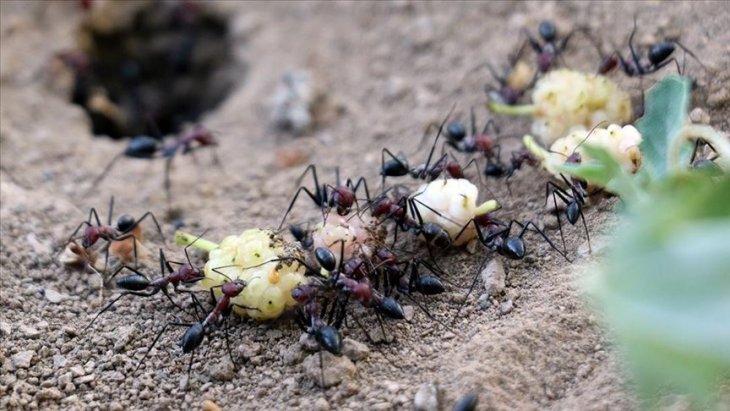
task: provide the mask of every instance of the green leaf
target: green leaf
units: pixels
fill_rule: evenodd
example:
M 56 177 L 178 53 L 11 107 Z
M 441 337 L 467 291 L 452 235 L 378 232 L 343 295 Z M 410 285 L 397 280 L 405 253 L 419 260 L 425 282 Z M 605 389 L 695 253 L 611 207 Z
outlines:
M 636 126 L 642 136 L 642 141 L 640 148 L 642 155 L 642 173 L 648 173 L 653 181 L 664 178 L 667 173 L 667 151 L 669 146 L 686 122 L 690 95 L 690 86 L 691 82 L 688 78 L 675 75 L 670 75 L 661 80 L 647 92 L 645 102 L 645 115 L 637 121 Z
M 625 358 L 641 397 L 650 403 L 659 399 L 657 395 L 667 390 L 688 395 L 696 405 L 706 406 L 708 402 L 721 401 L 715 395 L 719 385 L 730 383 L 730 270 L 730 176 L 712 180 L 699 173 L 671 177 L 651 189 L 652 201 L 642 203 L 626 218 L 612 243 L 614 248 L 609 254 L 601 273 L 587 281 L 588 291 L 602 311 L 616 337 L 618 348 Z

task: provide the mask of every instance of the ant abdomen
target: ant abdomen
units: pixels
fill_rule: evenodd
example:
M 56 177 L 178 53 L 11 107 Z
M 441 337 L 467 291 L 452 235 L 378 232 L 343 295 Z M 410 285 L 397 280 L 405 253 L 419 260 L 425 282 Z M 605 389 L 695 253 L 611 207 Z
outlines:
M 667 59 L 675 50 L 675 45 L 671 42 L 665 41 L 660 42 L 651 46 L 648 52 L 648 59 L 653 65 L 657 65 L 661 63 Z
M 134 228 L 136 224 L 136 220 L 132 216 L 128 215 L 123 215 L 118 218 L 117 223 L 117 230 L 123 233 L 130 231 Z
M 141 275 L 135 274 L 123 277 L 116 280 L 116 286 L 123 289 L 133 291 L 140 291 L 144 290 L 148 287 L 150 283 L 148 279 Z
M 202 323 L 196 323 L 189 328 L 185 333 L 183 337 L 182 343 L 183 353 L 187 353 L 191 352 L 201 345 L 204 338 L 204 327 Z
M 525 245 L 523 240 L 518 237 L 513 237 L 507 239 L 503 244 L 500 250 L 500 254 L 506 257 L 511 259 L 518 260 L 523 259 L 526 253 Z
M 159 140 L 149 136 L 142 135 L 140 136 L 133 137 L 125 150 L 124 155 L 131 158 L 146 159 L 150 159 L 156 154 L 159 147 Z
M 377 311 L 383 314 L 389 318 L 394 319 L 400 320 L 405 318 L 405 314 L 401 306 L 394 298 L 390 297 L 384 297 L 381 303 L 376 307 Z
M 325 350 L 335 355 L 341 355 L 342 351 L 342 340 L 341 336 L 339 332 L 335 327 L 329 326 L 324 326 L 318 330 L 314 333 L 315 339 Z
M 434 295 L 442 293 L 445 291 L 443 284 L 439 278 L 434 276 L 422 276 L 417 279 L 416 283 L 416 287 L 417 291 L 425 295 Z

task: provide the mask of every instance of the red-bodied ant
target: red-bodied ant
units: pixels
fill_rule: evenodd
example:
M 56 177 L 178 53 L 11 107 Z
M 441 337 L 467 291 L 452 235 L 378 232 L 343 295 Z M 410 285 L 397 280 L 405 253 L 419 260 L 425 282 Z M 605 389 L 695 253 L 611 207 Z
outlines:
M 119 217 L 115 226 L 111 225 L 114 203 L 113 195 L 110 200 L 108 221 L 106 225 L 102 224 L 95 207 L 90 209 L 89 216 L 87 220 L 80 223 L 68 240 L 63 244 L 68 244 L 75 240 L 78 232 L 86 225 L 83 234 L 79 237 L 81 240 L 81 245 L 85 250 L 95 245 L 99 240 L 103 240 L 107 242 L 105 248 L 106 252 L 105 261 L 103 272 L 105 272 L 108 264 L 109 250 L 110 246 L 115 242 L 120 242 L 132 238 L 135 266 L 138 269 L 138 263 L 137 242 L 141 236 L 141 232 L 137 230 L 141 222 L 147 217 L 151 217 L 155 224 L 158 232 L 163 241 L 165 240 L 159 223 L 153 214 L 149 211 L 145 213 L 137 220 L 128 215 L 123 215 Z M 96 225 L 92 225 L 92 217 L 95 219 Z
M 188 369 L 189 376 L 193 364 L 195 351 L 202 343 L 206 335 L 208 335 L 211 326 L 220 324 L 222 321 L 224 326 L 224 334 L 229 357 L 235 369 L 237 367 L 233 355 L 230 344 L 227 321 L 225 321 L 234 307 L 250 310 L 255 308 L 248 307 L 238 304 L 232 302 L 232 300 L 240 295 L 247 285 L 245 281 L 238 279 L 232 280 L 227 276 L 218 270 L 226 267 L 217 267 L 212 270 L 227 278 L 228 281 L 210 288 L 210 292 L 211 298 L 214 303 L 214 307 L 204 319 L 195 323 L 168 322 L 162 329 L 155 338 L 137 367 L 143 363 L 150 352 L 157 342 L 166 331 L 169 326 L 188 327 L 182 338 L 182 346 L 183 354 L 191 353 Z M 220 289 L 223 294 L 217 301 L 214 293 L 214 289 Z
M 353 182 L 349 177 L 344 186 L 341 183 L 338 167 L 335 171 L 336 177 L 336 186 L 325 184 L 320 185 L 317 175 L 316 166 L 312 163 L 304 171 L 297 181 L 296 185 L 299 186 L 290 204 L 279 225 L 278 230 L 282 228 L 299 195 L 302 191 L 306 193 L 315 204 L 322 210 L 324 217 L 330 208 L 335 208 L 338 215 L 344 216 L 350 212 L 353 206 L 358 206 L 356 194 L 362 184 L 368 203 L 370 200 L 370 196 L 367 182 L 363 176 Z M 304 186 L 299 185 L 309 170 L 312 174 L 314 183 L 314 193 Z
M 540 73 L 546 73 L 550 70 L 567 46 L 569 41 L 575 33 L 580 32 L 593 41 L 591 36 L 587 27 L 579 27 L 574 29 L 563 38 L 559 40 L 557 29 L 554 23 L 548 20 L 543 20 L 538 27 L 538 33 L 542 41 L 541 42 L 534 38 L 524 27 L 521 31 L 527 36 L 527 41 L 533 50 L 537 55 L 537 66 Z
M 495 137 L 489 134 L 490 126 L 495 134 L 499 134 L 499 129 L 491 118 L 485 125 L 481 133 L 477 133 L 475 112 L 472 107 L 470 112 L 471 126 L 471 134 L 467 136 L 466 128 L 463 122 L 456 120 L 451 122 L 447 125 L 446 132 L 447 139 L 446 144 L 458 151 L 464 153 L 470 153 L 479 152 L 483 154 L 487 160 L 487 164 L 484 171 L 485 175 L 490 176 L 495 172 L 491 171 L 496 168 L 505 168 L 500 159 L 501 147 L 496 141 Z
M 171 188 L 170 173 L 174 157 L 179 153 L 183 155 L 190 154 L 201 148 L 218 146 L 218 141 L 210 130 L 201 125 L 196 125 L 180 134 L 167 144 L 156 138 L 144 135 L 136 136 L 131 138 L 125 150 L 114 157 L 97 178 L 93 182 L 89 191 L 93 191 L 105 177 L 119 158 L 124 157 L 135 159 L 148 159 L 165 158 L 165 172 L 163 184 L 169 203 L 171 199 Z M 212 151 L 214 165 L 221 165 L 216 153 Z
M 676 58 L 670 57 L 678 46 L 697 61 L 700 65 L 705 67 L 696 55 L 686 47 L 676 40 L 667 40 L 661 41 L 650 46 L 647 52 L 647 62 L 642 62 L 641 58 L 635 49 L 633 40 L 637 30 L 637 24 L 635 16 L 633 29 L 629 37 L 628 43 L 631 55 L 630 59 L 626 60 L 618 50 L 603 59 L 598 69 L 598 74 L 606 74 L 618 67 L 629 77 L 642 76 L 653 73 L 659 70 L 672 62 L 676 64 L 678 73 L 682 73 L 679 63 Z
M 202 235 L 185 247 L 184 251 L 187 259 L 187 263 L 176 262 L 167 260 L 162 250 L 159 250 L 160 266 L 161 273 L 169 272 L 167 275 L 151 281 L 142 273 L 138 270 L 125 265 L 122 266 L 110 277 L 113 278 L 123 270 L 125 269 L 135 273 L 118 279 L 117 278 L 116 285 L 125 291 L 115 298 L 98 313 L 87 326 L 85 330 L 92 326 L 98 317 L 112 307 L 117 301 L 125 296 L 130 295 L 145 297 L 150 297 L 162 292 L 173 305 L 181 311 L 186 311 L 176 303 L 169 294 L 168 285 L 172 285 L 175 292 L 182 292 L 177 288 L 181 284 L 191 284 L 196 282 L 202 280 L 205 276 L 202 270 L 192 264 L 188 252 L 188 248 L 194 244 Z M 197 297 L 190 291 L 185 291 L 190 293 L 194 301 L 197 301 Z M 178 265 L 178 269 L 174 271 L 172 264 Z M 199 303 L 193 307 L 197 310 Z

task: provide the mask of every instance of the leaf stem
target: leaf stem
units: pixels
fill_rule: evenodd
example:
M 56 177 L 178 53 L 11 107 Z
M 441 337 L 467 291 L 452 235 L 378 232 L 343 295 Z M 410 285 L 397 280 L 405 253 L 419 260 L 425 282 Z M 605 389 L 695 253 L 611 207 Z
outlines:
M 493 101 L 487 102 L 487 107 L 493 112 L 500 114 L 504 114 L 516 116 L 523 116 L 532 115 L 535 113 L 536 109 L 535 105 L 532 104 L 528 105 L 509 105 L 501 104 Z
M 192 234 L 179 230 L 175 234 L 175 241 L 176 245 L 183 246 L 190 246 L 197 249 L 202 251 L 209 252 L 219 247 L 219 244 Z

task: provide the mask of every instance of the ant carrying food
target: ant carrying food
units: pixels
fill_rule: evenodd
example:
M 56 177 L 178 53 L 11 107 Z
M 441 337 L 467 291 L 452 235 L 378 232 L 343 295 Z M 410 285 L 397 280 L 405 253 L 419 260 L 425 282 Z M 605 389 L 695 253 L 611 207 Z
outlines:
M 200 236 L 196 240 L 186 246 L 184 250 L 187 259 L 187 263 L 183 263 L 167 260 L 162 250 L 159 250 L 160 266 L 160 273 L 168 272 L 168 275 L 159 278 L 151 281 L 142 273 L 138 270 L 125 265 L 121 266 L 111 277 L 112 279 L 125 269 L 135 273 L 133 274 L 119 278 L 116 282 L 117 287 L 126 290 L 115 298 L 98 313 L 85 329 L 91 327 L 98 317 L 112 307 L 117 301 L 125 296 L 130 295 L 145 297 L 150 297 L 162 292 L 173 305 L 181 311 L 186 311 L 176 303 L 169 294 L 168 285 L 172 285 L 176 292 L 183 292 L 177 287 L 181 284 L 191 284 L 201 280 L 205 277 L 203 271 L 193 265 L 188 254 L 188 248 L 194 244 Z M 195 294 L 189 291 L 184 291 L 191 294 L 193 301 L 197 301 Z M 178 269 L 174 271 L 172 264 L 178 265 Z M 197 310 L 198 304 L 193 307 Z
M 110 200 L 108 220 L 107 224 L 103 226 L 95 208 L 91 208 L 88 219 L 80 224 L 69 238 L 64 244 L 71 244 L 76 238 L 77 233 L 86 225 L 83 234 L 79 237 L 81 241 L 81 245 L 85 250 L 95 245 L 99 240 L 103 240 L 107 242 L 105 248 L 106 254 L 104 268 L 102 272 L 106 272 L 109 254 L 113 250 L 114 244 L 120 244 L 126 240 L 132 239 L 135 268 L 138 268 L 138 257 L 137 242 L 141 240 L 142 236 L 139 226 L 142 221 L 149 216 L 155 224 L 158 232 L 164 243 L 165 240 L 160 225 L 153 213 L 149 212 L 144 213 L 138 220 L 128 215 L 123 215 L 119 217 L 115 226 L 111 225 L 114 203 L 113 195 Z M 129 256 L 120 255 L 120 259 L 124 260 Z M 120 245 L 118 254 L 122 254 L 122 248 Z M 92 225 L 92 217 L 94 218 L 96 225 Z
M 131 138 L 125 150 L 114 157 L 112 159 L 97 178 L 93 181 L 89 191 L 93 191 L 106 176 L 119 158 L 124 157 L 135 159 L 143 159 L 150 160 L 160 158 L 165 158 L 165 172 L 163 184 L 169 204 L 171 200 L 171 185 L 170 174 L 173 160 L 178 153 L 182 155 L 192 154 L 196 150 L 207 147 L 214 147 L 218 145 L 218 141 L 210 130 L 201 125 L 197 124 L 177 136 L 171 141 L 166 144 L 157 138 L 142 135 Z M 213 163 L 220 167 L 221 163 L 215 151 L 212 149 Z
M 676 64 L 677 70 L 680 75 L 683 71 L 680 67 L 679 63 L 676 58 L 670 57 L 678 46 L 697 61 L 701 66 L 705 67 L 693 52 L 683 45 L 677 40 L 664 40 L 654 44 L 649 47 L 646 57 L 647 61 L 643 62 L 640 56 L 636 51 L 633 40 L 637 31 L 637 24 L 636 17 L 634 17 L 634 26 L 628 40 L 628 44 L 631 55 L 630 59 L 625 59 L 621 53 L 617 50 L 607 57 L 603 59 L 598 69 L 598 74 L 606 74 L 618 67 L 629 77 L 642 76 L 656 72 L 672 62 Z
M 335 208 L 338 215 L 344 216 L 348 214 L 354 205 L 358 208 L 356 194 L 361 185 L 365 191 L 367 201 L 370 202 L 370 196 L 367 182 L 363 176 L 353 182 L 349 177 L 346 181 L 345 186 L 341 184 L 339 168 L 335 168 L 336 180 L 336 186 L 325 184 L 320 185 L 317 175 L 316 167 L 314 164 L 310 164 L 298 179 L 296 185 L 299 186 L 293 198 L 279 225 L 278 230 L 281 230 L 299 195 L 303 190 L 309 197 L 322 211 L 324 218 L 331 207 Z M 312 175 L 314 184 L 314 193 L 304 186 L 300 186 L 301 182 L 306 175 L 310 170 Z M 293 232 L 296 238 L 296 233 Z
M 536 39 L 523 27 L 522 32 L 527 36 L 527 41 L 533 50 L 537 55 L 537 66 L 540 73 L 546 73 L 554 66 L 555 62 L 566 48 L 573 35 L 578 32 L 582 33 L 587 37 L 592 40 L 590 33 L 587 27 L 579 27 L 575 28 L 564 37 L 559 40 L 557 29 L 554 23 L 549 20 L 544 20 L 539 23 L 538 29 L 538 33 L 542 41 Z

